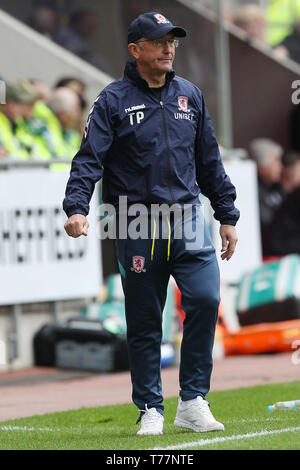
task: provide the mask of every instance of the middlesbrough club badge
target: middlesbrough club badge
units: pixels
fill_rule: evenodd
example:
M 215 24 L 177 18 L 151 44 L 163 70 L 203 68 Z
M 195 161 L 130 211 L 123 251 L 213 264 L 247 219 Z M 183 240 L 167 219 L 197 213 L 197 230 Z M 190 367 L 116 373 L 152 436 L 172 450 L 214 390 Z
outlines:
M 166 19 L 163 15 L 159 14 L 155 14 L 154 17 L 156 18 L 157 22 L 157 23 L 162 24 L 170 23 L 170 21 Z
M 186 112 L 190 112 L 190 110 L 188 108 L 188 97 L 184 96 L 179 96 L 178 99 L 178 105 L 179 105 L 178 109 L 181 111 Z
M 145 272 L 147 270 L 145 269 L 144 268 L 145 258 L 141 256 L 133 256 L 132 258 L 132 262 L 133 266 L 131 267 L 131 271 L 135 271 L 137 273 Z

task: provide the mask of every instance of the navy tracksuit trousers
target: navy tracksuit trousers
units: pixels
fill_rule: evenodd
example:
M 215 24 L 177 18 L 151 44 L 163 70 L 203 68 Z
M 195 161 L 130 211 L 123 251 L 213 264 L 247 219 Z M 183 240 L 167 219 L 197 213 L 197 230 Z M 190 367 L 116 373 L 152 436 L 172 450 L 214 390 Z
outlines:
M 146 216 L 150 235 L 147 239 L 117 238 L 117 253 L 125 297 L 125 306 L 127 326 L 127 335 L 132 385 L 132 399 L 140 410 L 145 410 L 145 403 L 149 408 L 154 407 L 163 414 L 163 398 L 161 380 L 161 357 L 162 317 L 170 275 L 173 276 L 181 292 L 181 305 L 186 314 L 181 347 L 180 373 L 179 378 L 181 400 L 190 400 L 199 395 L 205 397 L 210 387 L 210 380 L 212 369 L 212 353 L 216 323 L 220 298 L 220 282 L 218 265 L 214 248 L 200 205 L 196 205 L 179 224 L 176 218 Z M 130 216 L 127 220 L 127 227 L 136 218 Z

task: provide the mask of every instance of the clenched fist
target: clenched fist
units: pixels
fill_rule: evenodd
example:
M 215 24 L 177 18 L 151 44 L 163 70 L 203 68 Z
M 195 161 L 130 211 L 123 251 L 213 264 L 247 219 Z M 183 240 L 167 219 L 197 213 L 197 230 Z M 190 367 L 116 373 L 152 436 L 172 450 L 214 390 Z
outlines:
M 64 226 L 65 230 L 69 236 L 74 237 L 72 238 L 77 238 L 82 235 L 87 236 L 88 228 L 89 228 L 89 224 L 85 216 L 81 214 L 73 214 L 67 221 Z

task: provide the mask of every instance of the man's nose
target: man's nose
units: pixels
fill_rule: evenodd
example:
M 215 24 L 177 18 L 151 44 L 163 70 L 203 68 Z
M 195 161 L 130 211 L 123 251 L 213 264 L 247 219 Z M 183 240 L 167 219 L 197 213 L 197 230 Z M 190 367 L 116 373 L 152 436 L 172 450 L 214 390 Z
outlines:
M 173 51 L 174 48 L 169 41 L 170 40 L 166 40 L 164 44 L 164 52 L 168 52 L 168 53 Z

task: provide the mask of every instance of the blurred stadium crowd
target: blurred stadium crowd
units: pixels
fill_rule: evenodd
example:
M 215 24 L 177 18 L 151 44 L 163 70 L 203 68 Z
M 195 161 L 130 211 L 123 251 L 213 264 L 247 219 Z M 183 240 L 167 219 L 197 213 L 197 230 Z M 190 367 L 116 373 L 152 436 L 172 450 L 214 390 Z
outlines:
M 100 18 L 94 11 L 84 8 L 76 10 L 69 15 L 67 15 L 57 6 L 55 1 L 39 0 L 28 19 L 28 25 L 41 34 L 47 37 L 76 55 L 86 61 L 97 67 L 107 74 L 111 74 L 111 66 L 99 53 L 92 50 L 89 43 L 89 39 L 93 37 L 100 25 Z
M 260 2 L 240 0 L 224 0 L 224 7 L 225 20 L 246 32 L 250 40 L 258 40 L 264 46 L 272 49 L 277 58 L 281 59 L 288 58 L 300 64 L 300 0 L 264 0 Z M 93 37 L 99 25 L 99 16 L 93 11 L 87 8 L 76 10 L 68 16 L 57 5 L 56 1 L 38 0 L 28 20 L 28 24 L 35 30 L 51 39 L 61 46 L 69 50 L 78 56 L 109 74 L 111 73 L 112 67 L 99 53 L 92 50 L 89 44 L 89 39 Z M 199 0 L 203 5 L 210 9 L 214 3 L 209 0 Z
M 40 158 L 45 160 L 58 157 L 66 159 L 72 159 L 80 145 L 84 127 L 86 107 L 87 103 L 84 97 L 85 84 L 77 78 L 64 77 L 51 89 L 46 83 L 33 79 L 20 81 L 6 84 L 6 103 L 0 106 L 0 158 L 4 158 L 9 156 L 25 160 L 32 157 Z
M 6 93 L 6 104 L 0 105 L 0 159 L 13 157 L 25 160 L 34 157 L 46 159 L 62 157 L 72 159 L 80 145 L 84 129 L 87 112 L 87 102 L 85 98 L 85 84 L 76 77 L 64 77 L 51 88 L 45 83 L 34 78 L 7 84 Z M 290 148 L 284 149 L 276 142 L 263 138 L 257 138 L 250 143 L 249 157 L 256 161 L 257 168 L 263 256 L 268 257 L 300 252 L 300 110 L 299 105 L 294 107 L 290 123 Z M 293 11 L 288 0 L 269 1 L 266 8 L 250 3 L 230 2 L 231 7 L 236 3 L 237 7 L 226 10 L 226 20 L 246 32 L 250 40 L 257 40 L 273 51 L 277 58 L 282 59 L 288 57 L 300 64 L 300 0 L 293 0 Z M 53 2 L 38 2 L 27 23 L 40 33 L 106 72 L 110 72 L 110 65 L 90 50 L 87 40 L 98 26 L 97 17 L 89 10 L 76 11 L 66 20 Z M 281 27 L 267 28 L 273 24 Z
M 281 256 L 296 253 L 300 254 L 300 153 L 295 150 L 285 150 L 277 143 L 269 139 L 261 138 L 253 140 L 250 144 L 250 157 L 254 159 L 257 165 L 258 187 L 262 249 L 263 258 L 268 258 L 274 256 Z
M 271 47 L 276 57 L 280 59 L 288 58 L 296 62 L 300 63 L 300 0 L 280 0 L 278 1 L 269 1 L 265 8 L 254 4 L 248 3 L 241 6 L 234 11 L 229 19 L 233 24 L 246 32 L 250 39 L 254 39 L 260 41 L 265 47 Z
M 225 20 L 241 29 L 247 33 L 249 40 L 259 40 L 264 47 L 272 48 L 275 55 L 279 58 L 289 58 L 300 63 L 300 0 L 223 0 L 224 8 Z M 212 8 L 212 2 L 209 0 L 199 0 L 208 8 Z

